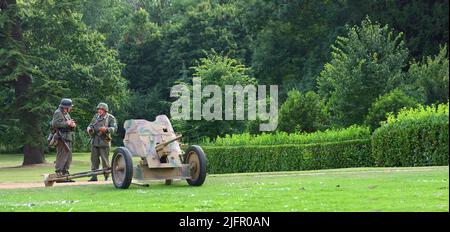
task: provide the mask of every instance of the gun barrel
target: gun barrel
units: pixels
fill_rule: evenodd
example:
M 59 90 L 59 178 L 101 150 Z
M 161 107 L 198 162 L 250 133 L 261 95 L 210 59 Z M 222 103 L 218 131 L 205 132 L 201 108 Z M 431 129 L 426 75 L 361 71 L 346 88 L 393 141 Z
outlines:
M 183 136 L 181 135 L 180 135 L 176 137 L 175 138 L 165 142 L 161 143 L 157 145 L 156 146 L 155 148 L 157 152 L 161 151 L 164 147 L 173 142 L 178 140 Z

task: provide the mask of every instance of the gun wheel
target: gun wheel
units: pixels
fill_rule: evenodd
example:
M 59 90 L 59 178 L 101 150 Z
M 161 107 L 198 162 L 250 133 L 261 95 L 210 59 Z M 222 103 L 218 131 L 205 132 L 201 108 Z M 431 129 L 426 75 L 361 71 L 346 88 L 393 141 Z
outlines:
M 114 154 L 112 158 L 112 166 L 111 164 L 112 170 L 112 177 L 113 183 L 116 188 L 127 189 L 130 185 L 132 180 L 133 172 L 132 158 L 130 152 L 124 147 L 118 147 L 114 152 Z
M 189 147 L 186 152 L 184 156 L 184 161 L 187 165 L 188 163 L 190 167 L 191 178 L 186 180 L 190 186 L 201 186 L 204 182 L 206 178 L 206 167 L 207 165 L 206 156 L 200 146 L 194 145 L 190 147 Z

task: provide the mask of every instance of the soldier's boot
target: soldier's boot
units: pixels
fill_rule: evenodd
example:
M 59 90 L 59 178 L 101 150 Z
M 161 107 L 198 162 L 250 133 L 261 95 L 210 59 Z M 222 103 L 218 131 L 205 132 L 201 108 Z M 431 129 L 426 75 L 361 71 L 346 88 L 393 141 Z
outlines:
M 59 171 L 55 171 L 56 176 L 59 177 L 63 176 L 63 172 Z
M 64 173 L 62 174 L 66 175 L 70 175 L 69 171 L 67 170 L 66 170 L 62 172 Z M 64 181 L 62 182 L 76 182 L 73 180 L 69 179 Z
M 61 171 L 55 171 L 56 177 L 60 177 L 64 175 L 63 174 Z M 56 183 L 62 183 L 62 180 L 57 180 Z
M 107 181 L 108 181 L 109 177 L 109 173 L 107 173 L 105 172 L 109 169 L 107 168 L 102 169 L 104 170 L 104 180 Z
M 57 176 L 57 177 L 61 177 L 67 175 L 69 175 L 69 172 L 67 171 L 55 171 L 55 172 Z M 72 182 L 76 182 L 73 180 L 59 180 L 55 182 L 58 183 L 63 183 Z
M 97 176 L 93 176 L 87 181 L 91 182 L 98 181 Z

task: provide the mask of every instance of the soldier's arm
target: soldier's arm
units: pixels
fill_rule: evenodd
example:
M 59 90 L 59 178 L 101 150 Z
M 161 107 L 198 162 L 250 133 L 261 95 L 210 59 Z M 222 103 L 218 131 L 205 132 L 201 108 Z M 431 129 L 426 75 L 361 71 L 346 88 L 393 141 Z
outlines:
M 68 123 L 66 122 L 64 117 L 62 113 L 60 112 L 56 112 L 53 117 L 52 123 L 52 127 L 59 128 L 68 128 Z
M 109 121 L 108 129 L 108 133 L 110 133 L 111 134 L 116 132 L 117 130 L 117 122 L 114 116 L 111 115 Z

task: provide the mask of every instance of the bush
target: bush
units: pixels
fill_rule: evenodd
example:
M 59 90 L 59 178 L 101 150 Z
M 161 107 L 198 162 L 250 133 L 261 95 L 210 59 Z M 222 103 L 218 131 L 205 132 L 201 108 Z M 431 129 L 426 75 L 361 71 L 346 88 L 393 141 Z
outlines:
M 397 116 L 389 115 L 386 123 L 385 123 L 373 133 L 372 140 L 372 152 L 377 166 L 417 166 L 440 165 L 448 165 L 449 151 L 449 103 L 436 106 L 420 107 L 416 109 L 406 109 L 399 112 Z
M 295 133 L 289 134 L 285 132 L 278 132 L 269 134 L 265 133 L 258 135 L 252 135 L 248 133 L 228 135 L 224 137 L 219 137 L 214 141 L 204 140 L 202 145 L 225 146 L 234 146 L 257 145 L 269 145 L 292 144 L 305 144 L 329 142 L 334 142 L 359 139 L 370 139 L 371 133 L 368 127 L 352 126 L 344 129 L 320 131 L 312 133 Z
M 288 92 L 288 96 L 287 100 L 283 103 L 280 109 L 279 116 L 279 121 L 278 130 L 290 133 L 297 132 L 313 132 L 325 128 L 327 116 L 324 105 L 318 94 L 310 91 L 304 94 L 296 90 Z
M 370 139 L 355 140 L 340 142 L 323 143 L 313 144 L 296 144 L 269 146 L 204 146 L 203 149 L 207 155 L 208 165 L 208 173 L 223 173 L 256 172 L 289 171 L 303 170 L 322 169 L 356 167 L 362 167 L 373 166 L 374 163 L 371 154 Z
M 415 107 L 418 103 L 416 100 L 410 97 L 400 90 L 396 89 L 387 94 L 382 96 L 375 101 L 372 105 L 366 118 L 366 124 L 373 130 L 380 126 L 380 122 L 385 121 L 387 118 L 386 114 L 389 113 L 397 114 L 400 109 L 405 108 L 411 108 Z

